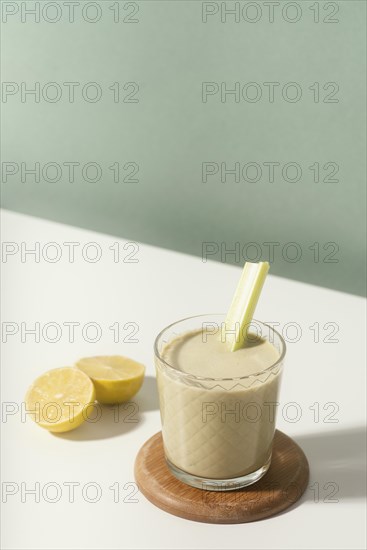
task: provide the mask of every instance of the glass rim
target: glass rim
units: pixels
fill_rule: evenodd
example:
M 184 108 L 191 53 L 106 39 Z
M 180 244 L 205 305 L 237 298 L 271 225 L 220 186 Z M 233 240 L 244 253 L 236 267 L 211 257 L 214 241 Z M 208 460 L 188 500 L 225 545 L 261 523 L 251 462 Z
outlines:
M 269 371 L 269 372 L 278 366 L 280 366 L 284 359 L 286 352 L 286 344 L 280 333 L 269 325 L 261 321 L 254 319 L 252 321 L 259 323 L 267 328 L 278 336 L 281 344 L 281 352 L 279 358 L 267 368 L 252 374 L 238 377 L 204 377 L 195 375 L 181 371 L 166 361 L 162 356 L 158 349 L 158 343 L 160 339 L 167 330 L 185 321 L 202 317 L 218 316 L 222 316 L 225 318 L 226 314 L 222 313 L 213 313 L 209 314 L 201 314 L 187 317 L 171 323 L 160 331 L 157 336 L 154 343 L 154 353 L 156 357 L 160 361 L 171 370 L 180 374 L 180 377 L 187 379 L 211 382 L 216 381 L 240 381 L 252 378 L 257 377 Z

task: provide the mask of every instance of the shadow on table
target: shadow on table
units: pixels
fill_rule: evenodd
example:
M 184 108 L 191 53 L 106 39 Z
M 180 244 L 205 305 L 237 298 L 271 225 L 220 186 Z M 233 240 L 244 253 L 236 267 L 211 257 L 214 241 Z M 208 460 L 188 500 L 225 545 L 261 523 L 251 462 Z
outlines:
M 348 499 L 366 497 L 365 468 L 366 431 L 363 427 L 347 430 L 338 430 L 294 437 L 294 439 L 304 451 L 308 459 L 310 467 L 310 481 L 302 500 L 316 501 L 317 493 L 320 503 L 335 503 Z
M 58 434 L 54 432 L 54 436 L 73 441 L 81 441 L 105 439 L 116 437 L 127 433 L 141 425 L 144 420 L 144 413 L 150 411 L 159 409 L 158 395 L 157 390 L 156 381 L 155 377 L 147 376 L 144 380 L 143 386 L 133 400 L 119 405 L 107 406 L 101 405 L 97 403 L 90 419 L 75 430 Z
M 146 376 L 142 387 L 136 397 L 136 401 L 138 405 L 141 412 L 146 412 L 154 410 L 159 410 L 159 403 L 157 387 L 156 378 L 151 376 Z
M 338 430 L 292 437 L 306 454 L 310 469 L 310 477 L 308 485 L 303 495 L 295 504 L 283 511 L 273 516 L 273 518 L 286 514 L 306 502 L 313 502 L 320 506 L 325 504 L 334 505 L 347 500 L 366 498 L 366 476 L 365 465 L 366 431 L 362 426 L 348 430 Z

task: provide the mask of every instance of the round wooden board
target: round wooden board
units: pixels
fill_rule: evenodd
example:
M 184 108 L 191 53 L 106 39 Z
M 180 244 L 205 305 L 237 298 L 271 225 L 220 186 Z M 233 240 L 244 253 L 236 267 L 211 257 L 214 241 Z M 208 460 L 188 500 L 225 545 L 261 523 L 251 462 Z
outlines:
M 164 457 L 163 444 L 161 432 L 157 433 L 146 442 L 140 450 L 135 461 L 135 478 L 139 489 L 153 504 L 171 514 L 195 521 L 211 523 L 242 523 L 260 520 L 269 517 L 286 509 L 298 501 L 306 489 L 309 478 L 309 468 L 307 458 L 299 446 L 289 437 L 276 429 L 274 439 L 272 459 L 270 467 L 265 476 L 257 483 L 242 489 L 231 491 L 208 491 L 191 487 L 175 478 L 169 470 Z

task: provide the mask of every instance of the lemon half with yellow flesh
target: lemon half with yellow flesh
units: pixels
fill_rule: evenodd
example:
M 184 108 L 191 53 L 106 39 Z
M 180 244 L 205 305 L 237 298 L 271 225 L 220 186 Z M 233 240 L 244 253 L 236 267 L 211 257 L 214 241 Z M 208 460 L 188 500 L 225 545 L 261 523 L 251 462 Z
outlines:
M 76 367 L 90 377 L 93 382 L 96 392 L 96 398 L 102 404 L 118 404 L 130 400 L 140 389 L 143 383 L 145 371 L 145 366 L 129 358 L 121 356 L 97 356 L 93 357 L 82 358 L 76 363 Z
M 40 426 L 52 432 L 65 432 L 70 431 L 78 427 L 93 414 L 96 393 L 92 382 L 86 374 L 72 367 L 64 367 L 48 371 L 36 379 L 28 390 L 25 399 L 26 408 L 34 421 Z

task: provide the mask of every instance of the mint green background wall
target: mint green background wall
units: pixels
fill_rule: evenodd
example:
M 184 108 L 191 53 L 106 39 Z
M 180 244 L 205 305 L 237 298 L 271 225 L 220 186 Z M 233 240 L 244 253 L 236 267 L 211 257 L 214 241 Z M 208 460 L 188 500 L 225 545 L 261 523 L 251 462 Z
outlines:
M 232 14 L 222 23 L 219 3 L 146 1 L 134 3 L 102 1 L 86 8 L 84 1 L 75 10 L 73 23 L 63 2 L 58 2 L 59 10 L 42 2 L 39 22 L 22 11 L 21 2 L 3 2 L 3 62 L 2 77 L 6 87 L 3 95 L 2 202 L 5 208 L 202 256 L 203 242 L 217 243 L 210 247 L 210 259 L 242 264 L 246 258 L 268 259 L 270 242 L 276 242 L 271 273 L 360 294 L 364 292 L 365 203 L 364 164 L 365 146 L 364 61 L 365 3 L 361 1 L 318 2 L 282 2 L 274 7 L 274 22 L 270 22 L 269 8 L 261 2 L 239 2 L 239 23 Z M 212 162 L 211 168 L 257 163 L 263 171 L 259 181 L 236 181 L 232 174 L 222 184 L 219 172 L 202 181 L 202 163 Z M 226 83 L 228 90 L 239 82 L 241 96 L 214 94 L 202 99 L 202 82 Z M 97 81 L 103 94 L 99 101 L 91 102 L 81 95 L 84 84 Z M 37 161 L 41 166 L 40 183 L 31 174 L 21 174 L 21 162 L 30 167 Z M 81 168 L 88 162 L 98 163 L 102 173 L 100 180 L 93 183 L 93 166 L 84 176 Z M 32 95 L 21 96 L 22 81 L 29 88 L 40 82 L 39 104 Z M 292 161 L 303 170 L 299 182 L 291 165 L 283 178 L 282 167 Z M 138 164 L 137 182 L 121 181 L 135 167 L 127 162 Z M 70 182 L 67 162 L 78 162 L 74 182 Z M 63 170 L 59 181 L 47 181 L 60 176 L 52 164 L 42 176 L 42 168 L 53 161 Z M 58 101 L 51 101 L 59 88 L 43 87 L 49 82 L 57 82 L 63 94 Z M 303 97 L 292 103 L 296 88 L 282 86 L 295 81 Z M 76 82 L 74 103 L 69 100 L 67 82 Z M 120 163 L 121 173 L 117 184 L 110 166 Z M 277 162 L 273 183 L 269 181 L 269 162 Z M 256 179 L 256 165 L 248 165 L 247 179 Z M 270 102 L 268 82 L 275 82 L 274 101 Z M 95 87 L 84 89 L 86 96 L 93 100 Z M 121 87 L 128 82 L 138 83 L 139 91 L 134 95 L 134 86 Z M 217 11 L 203 23 L 203 11 Z M 320 165 L 320 182 L 315 182 L 316 162 Z M 116 84 L 120 82 L 120 99 L 115 103 Z M 257 102 L 250 102 L 260 88 L 262 95 Z M 237 246 L 239 255 L 224 254 Z M 296 262 L 289 261 L 302 252 L 302 257 Z M 256 81 L 257 87 L 242 87 Z

